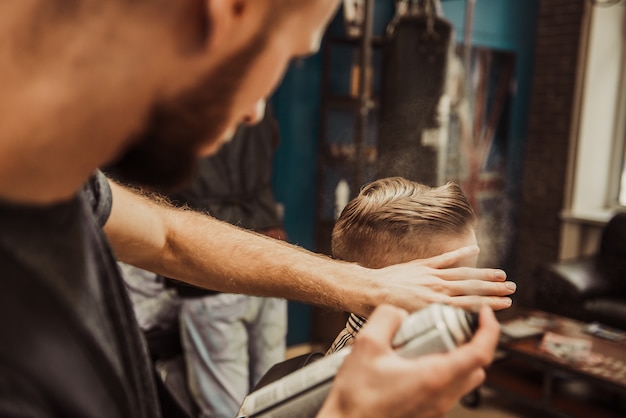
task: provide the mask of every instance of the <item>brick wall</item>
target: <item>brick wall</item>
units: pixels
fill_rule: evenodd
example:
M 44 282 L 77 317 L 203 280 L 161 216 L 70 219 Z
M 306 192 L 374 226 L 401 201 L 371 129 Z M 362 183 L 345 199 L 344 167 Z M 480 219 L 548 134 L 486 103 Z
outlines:
M 536 49 L 528 133 L 525 152 L 519 232 L 515 273 L 509 276 L 519 284 L 517 305 L 532 305 L 528 292 L 531 288 L 533 271 L 540 263 L 557 260 L 559 252 L 560 226 L 559 214 L 563 207 L 573 102 L 577 73 L 577 65 L 584 7 L 584 0 L 541 0 L 538 19 Z

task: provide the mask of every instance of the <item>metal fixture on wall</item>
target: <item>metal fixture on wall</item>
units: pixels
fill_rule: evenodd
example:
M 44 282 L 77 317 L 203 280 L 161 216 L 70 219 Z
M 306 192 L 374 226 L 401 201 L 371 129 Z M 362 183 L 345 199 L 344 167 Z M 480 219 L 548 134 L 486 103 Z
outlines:
M 588 0 L 590 1 L 592 5 L 602 7 L 609 7 L 620 4 L 620 2 L 622 6 L 626 6 L 626 1 L 622 0 Z
M 470 74 L 471 56 L 472 30 L 473 32 L 474 13 L 477 0 L 466 0 L 464 23 L 463 53 L 463 57 L 466 74 Z
M 409 2 L 405 8 L 396 11 L 407 11 L 402 15 L 396 15 L 388 27 L 383 51 L 380 94 L 380 115 L 378 127 L 376 177 L 400 176 L 434 186 L 441 182 L 441 175 L 439 158 L 445 145 L 446 132 L 443 125 L 445 120 L 441 111 L 445 106 L 446 83 L 453 42 L 453 29 L 451 23 L 437 13 L 440 0 L 426 0 L 419 2 Z
M 360 74 L 358 88 L 359 107 L 357 119 L 355 145 L 356 153 L 355 169 L 353 183 L 353 194 L 356 194 L 365 180 L 365 169 L 364 165 L 366 159 L 364 153 L 365 134 L 367 127 L 370 112 L 374 105 L 371 96 L 372 87 L 367 85 L 372 81 L 366 75 L 372 71 L 372 57 L 373 53 L 372 42 L 373 30 L 374 0 L 365 0 L 363 29 L 361 39 L 359 60 Z

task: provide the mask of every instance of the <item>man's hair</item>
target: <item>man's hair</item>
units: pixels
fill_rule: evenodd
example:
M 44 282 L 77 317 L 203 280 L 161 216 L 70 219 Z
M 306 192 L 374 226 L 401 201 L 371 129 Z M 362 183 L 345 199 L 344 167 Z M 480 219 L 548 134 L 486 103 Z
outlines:
M 476 225 L 476 216 L 466 196 L 456 183 L 448 183 L 439 187 L 432 187 L 400 177 L 391 177 L 374 181 L 362 188 L 358 196 L 347 204 L 336 223 L 332 235 L 332 253 L 335 258 L 358 263 L 375 269 L 416 258 L 426 257 L 433 238 L 458 236 L 471 230 Z

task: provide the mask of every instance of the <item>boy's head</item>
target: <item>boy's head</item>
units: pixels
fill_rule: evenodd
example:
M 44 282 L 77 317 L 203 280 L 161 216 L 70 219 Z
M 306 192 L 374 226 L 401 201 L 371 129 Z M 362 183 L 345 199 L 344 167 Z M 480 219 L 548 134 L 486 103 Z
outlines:
M 332 251 L 335 258 L 358 263 L 369 268 L 380 268 L 390 265 L 417 259 L 427 258 L 470 245 L 476 245 L 475 228 L 476 216 L 466 197 L 458 185 L 451 183 L 438 187 L 431 187 L 399 177 L 391 177 L 375 181 L 365 186 L 356 198 L 345 207 L 335 225 L 332 235 Z M 475 256 L 458 265 L 475 266 L 477 260 Z

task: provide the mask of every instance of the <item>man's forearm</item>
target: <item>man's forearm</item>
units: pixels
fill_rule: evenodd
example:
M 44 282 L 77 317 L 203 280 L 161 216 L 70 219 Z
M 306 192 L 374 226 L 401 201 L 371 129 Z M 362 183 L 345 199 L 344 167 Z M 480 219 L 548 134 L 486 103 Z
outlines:
M 413 312 L 435 302 L 446 303 L 474 310 L 485 303 L 494 309 L 506 309 L 513 301 L 507 296 L 515 292 L 515 284 L 506 280 L 505 273 L 498 269 L 448 268 L 460 260 L 476 254 L 478 247 L 468 247 L 424 260 L 419 260 L 374 270 L 316 255 L 303 249 L 244 230 L 201 214 L 170 207 L 138 194 L 113 183 L 113 209 L 105 229 L 120 260 L 151 271 L 196 285 L 220 291 L 286 298 L 348 311 L 367 316 L 380 303 L 389 303 Z
M 368 289 L 362 289 L 363 281 L 354 279 L 366 274 L 367 270 L 354 264 L 332 261 L 327 257 L 309 252 L 301 248 L 235 227 L 229 224 L 195 213 L 187 212 L 180 216 L 171 216 L 167 243 L 159 270 L 176 278 L 196 285 L 222 291 L 255 295 L 281 297 L 346 310 L 371 311 L 375 304 L 363 302 L 368 296 Z M 360 306 L 346 306 L 344 301 L 361 300 Z M 356 288 L 360 290 L 358 294 L 353 293 Z
M 376 285 L 367 281 L 370 271 L 357 265 L 333 260 L 325 256 L 315 254 L 293 245 L 242 229 L 200 213 L 168 206 L 139 195 L 118 185 L 112 185 L 114 197 L 113 211 L 105 229 L 120 260 L 154 272 L 202 287 L 225 292 L 280 297 L 368 315 L 375 306 Z

